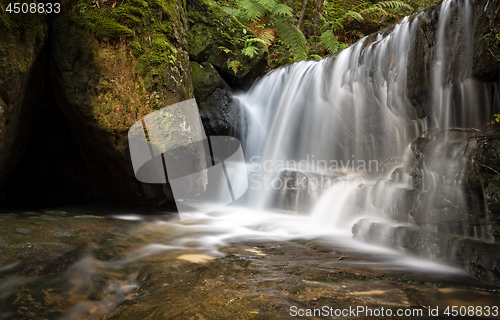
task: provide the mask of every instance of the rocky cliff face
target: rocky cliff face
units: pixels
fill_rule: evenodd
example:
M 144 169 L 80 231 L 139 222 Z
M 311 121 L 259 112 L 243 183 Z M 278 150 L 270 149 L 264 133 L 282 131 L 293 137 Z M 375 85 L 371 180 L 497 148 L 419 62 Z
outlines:
M 131 1 L 115 9 L 110 5 L 98 8 L 85 1 L 73 1 L 62 16 L 55 19 L 53 25 L 52 55 L 53 59 L 52 78 L 55 84 L 59 105 L 70 123 L 72 133 L 93 176 L 117 197 L 128 199 L 136 203 L 157 205 L 172 199 L 168 189 L 163 185 L 143 184 L 136 180 L 132 170 L 127 135 L 128 130 L 133 123 L 150 113 L 175 103 L 192 98 L 192 87 L 186 39 L 186 17 L 185 6 L 182 2 L 166 1 L 155 2 Z
M 372 203 L 395 221 L 405 223 L 405 225 L 392 227 L 379 223 L 362 220 L 353 226 L 353 233 L 355 237 L 406 248 L 414 252 L 427 254 L 463 266 L 475 277 L 500 284 L 499 228 L 500 224 L 498 182 L 500 175 L 499 156 L 499 140 L 500 124 L 478 129 L 433 129 L 412 141 L 406 155 L 403 167 L 396 169 L 389 179 L 380 179 L 372 193 Z M 394 202 L 384 205 L 382 200 L 387 193 L 393 194 Z M 406 175 L 412 187 L 400 187 Z
M 36 108 L 36 101 L 43 91 L 44 83 L 39 81 L 42 77 L 43 69 L 38 60 L 48 34 L 48 25 L 42 15 L 13 15 L 1 10 L 0 15 L 0 71 L 0 186 L 5 183 L 23 154 L 26 144 L 26 139 L 29 133 L 34 108 Z
M 198 102 L 205 129 L 208 135 L 231 135 L 241 139 L 246 126 L 242 119 L 239 106 L 233 103 L 233 89 L 248 89 L 255 79 L 264 73 L 268 60 L 268 50 L 261 42 L 252 42 L 256 37 L 251 31 L 219 7 L 204 0 L 188 0 L 188 50 L 191 62 L 194 89 L 194 93 Z M 249 40 L 257 49 L 256 55 L 250 58 L 241 52 Z
M 201 114 L 212 134 L 225 134 L 234 111 L 228 111 L 231 100 L 231 89 L 222 78 L 227 74 L 237 87 L 247 85 L 263 72 L 267 62 L 267 48 L 260 48 L 258 57 L 252 59 L 242 55 L 243 39 L 254 36 L 239 23 L 217 7 L 204 1 L 189 1 L 190 10 L 203 10 L 188 14 L 186 2 L 182 0 L 127 0 L 120 2 L 105 1 L 63 0 L 61 13 L 45 18 L 42 14 L 35 17 L 9 15 L 2 10 L 0 30 L 7 36 L 0 39 L 0 130 L 0 187 L 4 184 L 23 154 L 32 127 L 30 115 L 36 114 L 37 91 L 55 91 L 52 95 L 68 123 L 72 139 L 77 146 L 85 167 L 84 173 L 71 178 L 86 184 L 82 176 L 88 176 L 93 188 L 82 188 L 91 197 L 99 195 L 133 203 L 158 206 L 173 198 L 168 184 L 145 184 L 137 180 L 132 169 L 127 134 L 132 124 L 147 115 L 172 104 L 196 97 L 202 110 Z M 168 124 L 172 145 L 176 145 L 175 137 L 180 129 L 177 113 Z M 199 72 L 198 64 L 193 63 L 196 85 L 193 90 L 192 72 L 190 60 L 196 58 L 208 72 Z M 44 57 L 51 57 L 37 72 L 36 59 L 40 57 L 45 42 Z M 227 60 L 239 59 L 240 67 L 236 73 L 226 64 Z M 230 48 L 234 53 L 219 56 L 221 46 Z M 207 33 L 193 37 L 198 27 L 202 27 Z M 224 40 L 229 33 L 236 42 Z M 212 77 L 217 82 L 216 86 L 211 85 Z

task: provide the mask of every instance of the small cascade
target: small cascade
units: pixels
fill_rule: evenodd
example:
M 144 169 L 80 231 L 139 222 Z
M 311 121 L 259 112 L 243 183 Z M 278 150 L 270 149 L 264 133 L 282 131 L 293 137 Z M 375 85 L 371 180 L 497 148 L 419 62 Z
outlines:
M 383 242 L 414 249 L 425 247 L 424 252 L 431 254 L 449 249 L 434 250 L 428 244 L 441 234 L 480 239 L 487 242 L 493 241 L 491 223 L 482 189 L 469 183 L 474 141 L 479 128 L 492 120 L 494 112 L 499 112 L 500 94 L 498 82 L 482 82 L 473 75 L 473 43 L 475 35 L 475 10 L 483 10 L 469 0 L 444 0 L 437 12 L 430 10 L 402 20 L 399 24 L 363 39 L 336 55 L 317 61 L 304 61 L 275 70 L 261 79 L 247 92 L 236 97 L 247 115 L 246 157 L 249 163 L 250 179 L 247 199 L 249 207 L 306 213 L 319 223 L 332 228 L 346 230 L 352 227 L 355 237 Z M 425 234 L 409 236 L 407 232 L 394 231 L 409 228 Z M 423 41 L 436 50 L 423 51 Z
M 350 179 L 355 176 L 380 177 L 379 166 L 385 159 L 401 157 L 405 148 L 411 139 L 427 129 L 427 123 L 404 94 L 406 86 L 408 55 L 413 49 L 413 39 L 418 20 L 405 19 L 386 34 L 363 39 L 353 46 L 343 51 L 335 58 L 331 57 L 318 61 L 301 62 L 273 71 L 252 87 L 249 92 L 237 97 L 247 112 L 248 124 L 248 135 L 246 139 L 246 155 L 251 165 L 250 189 L 249 202 L 260 208 L 266 208 L 275 202 L 276 192 L 268 192 L 273 186 L 286 185 L 279 182 L 282 169 L 320 175 L 320 180 L 335 180 L 332 175 L 342 176 L 339 180 Z

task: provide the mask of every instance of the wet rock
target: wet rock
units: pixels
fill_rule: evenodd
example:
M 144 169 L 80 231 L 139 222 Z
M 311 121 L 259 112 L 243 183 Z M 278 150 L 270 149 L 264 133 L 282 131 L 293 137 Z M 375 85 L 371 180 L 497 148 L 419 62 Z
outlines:
M 14 231 L 18 233 L 27 235 L 32 233 L 34 231 L 28 228 L 15 228 Z
M 484 211 L 487 215 L 486 218 L 490 220 L 493 226 L 493 234 L 497 241 L 500 240 L 500 235 L 498 227 L 500 222 L 500 163 L 500 125 L 496 125 L 488 127 L 483 131 L 476 134 L 470 141 L 466 151 L 468 159 L 464 178 L 471 193 L 477 194 L 483 202 L 485 206 Z
M 491 216 L 484 209 L 482 183 L 489 183 L 471 172 L 470 156 L 472 152 L 469 145 L 475 145 L 474 141 L 477 131 L 468 129 L 455 129 L 451 130 L 433 129 L 412 141 L 405 158 L 403 167 L 395 169 L 390 179 L 379 179 L 372 192 L 372 201 L 374 206 L 381 209 L 390 217 L 399 222 L 409 222 L 425 228 L 458 235 L 476 237 L 484 239 L 491 239 L 494 222 Z M 405 174 L 410 180 L 405 184 Z M 494 190 L 494 182 L 490 189 Z
M 86 1 L 73 1 L 53 20 L 53 39 L 52 43 L 53 61 L 52 75 L 58 104 L 68 120 L 74 140 L 78 145 L 90 175 L 114 197 L 128 202 L 158 206 L 173 198 L 168 185 L 140 183 L 133 172 L 128 143 L 128 130 L 137 120 L 161 108 L 192 98 L 192 86 L 187 45 L 187 18 L 183 2 L 172 6 L 153 1 L 134 1 L 114 7 L 112 3 L 104 4 L 99 8 Z M 172 132 L 180 131 L 175 117 L 168 125 Z
M 275 198 L 275 207 L 281 210 L 296 212 L 306 212 L 310 210 L 312 203 L 312 196 L 311 192 L 315 192 L 312 187 L 309 177 L 304 173 L 295 171 L 285 170 L 281 172 L 278 180 L 273 181 L 272 186 L 276 195 Z
M 450 68 L 447 80 L 454 86 L 459 86 L 461 82 L 470 77 L 483 82 L 494 82 L 499 81 L 500 69 L 500 42 L 496 39 L 500 30 L 500 14 L 498 8 L 498 2 L 494 1 L 481 0 L 472 6 L 471 26 L 463 27 L 465 23 L 455 23 L 459 21 L 467 21 L 466 17 L 458 15 L 458 10 L 454 10 L 453 6 L 462 6 L 466 4 L 459 2 L 455 2 L 451 4 L 454 14 L 446 27 L 450 36 L 453 40 L 453 46 L 449 48 L 445 55 Z M 415 29 L 415 41 L 408 53 L 408 64 L 406 72 L 406 95 L 411 103 L 406 109 L 408 116 L 413 119 L 421 118 L 433 114 L 435 110 L 430 110 L 432 95 L 433 74 L 434 70 L 433 63 L 436 57 L 438 22 L 442 1 L 438 1 L 424 9 L 425 10 L 408 18 L 416 24 Z M 392 26 L 378 32 L 385 35 L 392 30 Z M 472 39 L 468 40 L 467 32 L 473 29 Z M 368 41 L 375 41 L 375 35 L 369 36 Z M 471 65 L 470 69 L 463 68 L 464 64 Z M 465 45 L 469 40 L 471 46 Z M 418 21 L 414 21 L 418 15 Z
M 190 59 L 200 63 L 207 62 L 213 65 L 219 72 L 221 77 L 232 87 L 240 87 L 244 89 L 248 89 L 253 81 L 259 76 L 263 74 L 267 65 L 268 51 L 264 44 L 254 41 L 252 45 L 258 48 L 255 56 L 251 58 L 242 53 L 242 49 L 245 48 L 245 42 L 255 38 L 255 35 L 233 17 L 219 7 L 205 0 L 187 0 L 187 10 L 189 22 L 188 43 L 188 50 Z
M 232 90 L 227 84 L 219 75 L 216 69 L 208 62 L 199 63 L 191 61 L 190 63 L 193 74 L 193 82 L 194 92 L 199 108 L 200 114 L 206 134 L 210 136 L 217 135 L 230 135 L 242 140 L 244 136 L 245 125 L 239 105 L 232 99 Z
M 202 102 L 218 88 L 222 89 L 225 87 L 223 81 L 215 69 L 210 63 L 206 62 L 199 64 L 191 60 L 190 65 L 192 71 L 192 75 L 194 94 L 197 102 Z
M 479 279 L 491 282 L 497 285 L 500 285 L 500 244 L 465 238 L 448 233 L 431 231 L 419 228 L 403 226 L 399 227 L 392 227 L 363 219 L 359 221 L 353 226 L 352 231 L 355 238 L 387 245 L 402 247 L 412 251 L 448 261 L 456 265 L 463 266 L 470 274 Z
M 66 231 L 60 230 L 62 231 L 56 231 L 52 232 L 52 234 L 53 236 L 58 238 L 67 237 L 72 237 L 76 235 L 77 235 L 77 233 L 72 231 Z
M 273 206 L 278 209 L 283 210 L 302 213 L 310 211 L 314 203 L 318 200 L 322 193 L 334 185 L 334 181 L 341 176 L 334 174 L 327 174 L 312 172 L 290 170 L 282 170 L 278 177 L 263 183 L 273 191 L 275 196 Z

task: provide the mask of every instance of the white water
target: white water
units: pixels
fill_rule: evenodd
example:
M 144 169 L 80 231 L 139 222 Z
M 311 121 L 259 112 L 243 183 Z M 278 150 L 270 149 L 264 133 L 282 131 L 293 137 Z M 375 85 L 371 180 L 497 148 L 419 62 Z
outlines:
M 456 1 L 446 0 L 442 6 L 439 24 L 437 58 L 432 62 L 434 80 L 430 86 L 432 93 L 429 110 L 436 111 L 428 116 L 418 113 L 406 95 L 407 81 L 407 68 L 411 61 L 420 17 L 411 20 L 407 17 L 387 34 L 363 39 L 343 51 L 335 58 L 300 62 L 271 72 L 257 81 L 249 91 L 236 97 L 246 117 L 247 135 L 243 141 L 250 174 L 247 195 L 236 203 L 211 214 L 197 214 L 187 221 L 172 220 L 147 224 L 138 234 L 160 234 L 151 239 L 156 243 L 150 252 L 196 250 L 215 256 L 219 255 L 218 248 L 239 240 L 281 240 L 322 238 L 350 251 L 377 252 L 384 255 L 386 264 L 411 269 L 421 268 L 447 272 L 457 270 L 402 254 L 398 249 L 377 248 L 352 239 L 351 226 L 365 216 L 382 221 L 388 225 L 401 225 L 384 214 L 379 207 L 396 202 L 399 190 L 410 187 L 408 174 L 401 173 L 397 184 L 388 186 L 381 183 L 374 187 L 378 179 L 389 176 L 394 169 L 401 166 L 401 162 L 411 140 L 422 134 L 431 125 L 442 126 L 455 125 L 471 126 L 491 120 L 491 112 L 485 107 L 482 113 L 461 112 L 460 122 L 453 120 L 456 110 L 476 110 L 470 102 L 477 100 L 493 106 L 499 97 L 490 95 L 491 88 L 467 77 L 470 73 L 470 66 L 460 72 L 460 76 L 452 83 L 445 65 L 459 62 L 445 59 L 451 50 L 443 39 L 449 39 L 450 28 L 443 27 L 441 21 L 449 22 L 457 11 L 464 16 L 471 17 L 471 5 L 456 5 Z M 276 190 L 272 184 L 284 169 L 303 172 L 310 183 L 313 177 L 326 177 L 330 187 L 308 188 L 297 192 L 311 200 L 312 206 L 300 215 L 275 208 L 276 196 L 286 194 L 287 190 Z M 470 31 L 472 24 L 468 19 L 464 28 Z M 465 46 L 471 46 L 470 41 L 463 40 Z
M 407 96 L 407 68 L 411 62 L 420 16 L 412 20 L 406 18 L 394 27 L 388 34 L 362 39 L 333 58 L 300 62 L 271 72 L 257 81 L 249 91 L 236 97 L 246 117 L 247 135 L 244 139 L 245 153 L 250 173 L 247 195 L 236 203 L 212 214 L 199 214 L 184 222 L 175 220 L 147 224 L 139 233 L 164 234 L 153 240 L 156 244 L 151 252 L 162 251 L 200 250 L 217 257 L 219 247 L 241 240 L 256 240 L 325 239 L 349 250 L 384 253 L 387 263 L 408 268 L 422 268 L 451 271 L 451 269 L 405 255 L 395 249 L 378 248 L 352 239 L 351 226 L 360 219 L 367 217 L 381 221 L 388 225 L 401 225 L 384 214 L 380 208 L 395 203 L 401 189 L 411 188 L 409 175 L 401 173 L 397 184 L 387 185 L 380 183 L 374 187 L 378 179 L 388 177 L 394 169 L 400 166 L 409 142 L 423 133 L 431 125 L 442 127 L 453 125 L 471 126 L 492 119 L 490 110 L 474 114 L 468 110 L 476 110 L 471 103 L 479 98 L 488 105 L 493 105 L 498 97 L 491 97 L 491 88 L 467 77 L 470 73 L 470 61 L 460 62 L 467 66 L 452 83 L 447 66 L 459 62 L 447 59 L 450 53 L 465 58 L 452 50 L 444 39 L 453 40 L 447 26 L 457 12 L 466 17 L 465 33 L 471 35 L 471 5 L 457 5 L 456 1 L 448 0 L 443 2 L 439 19 L 436 56 L 432 64 L 432 75 L 435 80 L 430 85 L 432 96 L 430 110 L 436 111 L 428 116 L 418 114 Z M 308 188 L 299 192 L 302 197 L 309 197 L 313 205 L 300 215 L 275 208 L 277 194 L 286 195 L 288 190 L 274 188 L 273 184 L 284 169 L 306 173 L 309 182 L 315 177 L 326 178 L 329 187 Z M 459 121 L 453 120 L 457 109 L 463 110 Z M 462 39 L 465 47 L 472 45 L 468 37 Z M 300 197 L 292 198 L 298 207 Z
M 384 217 L 380 210 L 370 204 L 374 201 L 382 201 L 378 207 L 393 206 L 400 194 L 397 190 L 411 188 L 409 175 L 403 173 L 398 185 L 384 185 L 376 191 L 369 187 L 382 177 L 389 177 L 393 169 L 399 166 L 410 141 L 419 136 L 430 127 L 447 128 L 454 126 L 478 127 L 493 119 L 493 106 L 498 105 L 499 97 L 496 85 L 485 84 L 471 78 L 473 21 L 473 6 L 469 0 L 459 1 L 446 0 L 442 4 L 438 19 L 435 55 L 431 64 L 428 105 L 423 107 L 432 113 L 420 115 L 406 94 L 408 66 L 413 63 L 417 33 L 423 14 L 412 20 L 405 17 L 388 35 L 362 39 L 333 58 L 298 63 L 272 71 L 255 84 L 248 92 L 237 97 L 247 116 L 246 159 L 251 162 L 250 188 L 246 206 L 260 210 L 272 208 L 278 193 L 282 196 L 285 191 L 280 186 L 280 172 L 285 168 L 292 171 L 311 172 L 324 176 L 332 174 L 338 177 L 329 191 L 324 188 L 308 188 L 306 194 L 315 205 L 309 212 L 311 219 L 325 226 L 347 230 L 361 217 Z M 457 163 L 446 170 L 458 173 L 463 169 Z M 457 196 L 458 205 L 462 205 L 462 200 Z M 368 190 L 363 197 L 362 188 Z M 294 202 L 301 197 L 294 195 Z M 456 20 L 462 22 L 457 28 Z M 426 205 L 431 209 L 432 203 Z
M 379 194 L 377 200 L 391 205 L 399 193 L 381 184 L 373 188 L 378 178 L 389 176 L 394 168 L 399 166 L 410 141 L 424 132 L 430 123 L 442 123 L 443 114 L 452 114 L 442 109 L 430 118 L 416 118 L 412 104 L 406 96 L 408 56 L 414 49 L 416 27 L 421 22 L 417 19 L 405 19 L 386 36 L 378 35 L 372 43 L 367 37 L 340 53 L 336 59 L 328 58 L 317 61 L 306 61 L 275 70 L 261 79 L 247 92 L 236 97 L 246 114 L 248 126 L 244 143 L 250 178 L 246 197 L 237 203 L 211 214 L 197 214 L 187 221 L 172 220 L 145 224 L 135 235 L 153 235 L 154 245 L 147 246 L 148 255 L 168 251 L 175 255 L 187 251 L 195 251 L 214 256 L 220 255 L 218 248 L 242 240 L 280 241 L 294 239 L 320 239 L 333 243 L 343 250 L 378 254 L 384 257 L 384 264 L 395 268 L 439 271 L 449 273 L 457 270 L 403 254 L 400 250 L 377 247 L 352 239 L 351 226 L 363 217 L 375 218 L 389 225 L 398 225 L 372 204 L 374 192 Z M 334 184 L 327 188 L 308 189 L 305 195 L 311 197 L 313 206 L 305 213 L 300 215 L 273 208 L 276 195 L 284 190 L 277 190 L 268 182 L 278 178 L 283 168 L 327 177 Z M 464 88 L 462 95 L 474 96 L 478 91 L 470 88 L 481 85 L 464 77 L 464 81 L 455 87 Z M 397 187 L 408 187 L 409 177 L 403 174 Z M 433 91 L 442 93 L 450 84 L 439 90 L 438 82 L 432 84 Z M 116 263 L 124 263 L 137 258 L 138 253 L 131 253 L 130 258 Z M 443 5 L 445 17 L 451 2 L 447 0 Z M 445 73 L 436 63 L 434 73 Z
M 221 255 L 219 248 L 240 240 L 281 241 L 296 239 L 319 239 L 330 242 L 345 252 L 363 252 L 368 257 L 378 256 L 377 262 L 393 270 L 416 270 L 447 274 L 462 272 L 457 269 L 407 255 L 403 251 L 375 246 L 352 239 L 351 226 L 360 219 L 367 217 L 381 221 L 388 226 L 401 224 L 391 220 L 380 208 L 395 203 L 401 189 L 410 188 L 408 175 L 402 173 L 397 185 L 376 184 L 378 178 L 387 177 L 399 166 L 410 141 L 432 126 L 444 128 L 451 126 L 477 126 L 491 120 L 493 111 L 485 107 L 476 113 L 478 103 L 488 107 L 499 103 L 498 91 L 470 78 L 470 42 L 472 23 L 471 5 L 467 0 L 459 6 L 456 1 L 446 0 L 442 6 L 439 19 L 436 56 L 433 63 L 430 107 L 435 113 L 419 119 L 406 93 L 407 83 L 407 66 L 413 62 L 409 60 L 414 46 L 419 19 L 405 19 L 386 36 L 378 35 L 372 43 L 367 37 L 340 53 L 336 59 L 328 58 L 318 61 L 301 62 L 275 70 L 261 79 L 247 92 L 237 97 L 246 114 L 248 123 L 245 152 L 251 173 L 248 192 L 244 201 L 210 214 L 199 214 L 186 221 L 175 219 L 159 222 L 142 222 L 128 236 L 142 238 L 149 244 L 130 253 L 118 261 L 104 262 L 89 256 L 79 261 L 65 273 L 77 291 L 87 286 L 89 281 L 98 274 L 113 273 L 115 269 L 128 265 L 134 261 L 158 254 L 174 259 L 186 252 L 196 252 L 216 257 Z M 273 209 L 274 199 L 279 192 L 272 187 L 263 188 L 264 183 L 276 179 L 283 168 L 326 176 L 333 185 L 329 188 L 308 189 L 304 196 L 311 196 L 312 206 L 304 215 Z M 136 290 L 138 286 L 130 285 L 137 275 L 132 275 L 123 283 L 116 282 L 115 294 L 100 301 L 77 303 L 65 317 L 69 319 L 97 308 L 108 310 L 120 303 L 128 293 Z M 464 54 L 459 55 L 449 47 L 449 43 L 457 40 L 456 32 L 448 27 L 457 11 L 465 23 L 462 27 Z M 451 73 L 454 62 L 466 66 L 455 75 Z M 119 219 L 141 220 L 142 216 L 115 216 Z M 0 283 L 0 290 L 13 285 L 8 281 Z M 459 56 L 462 61 L 453 61 L 452 56 Z M 370 161 L 376 164 L 370 168 Z

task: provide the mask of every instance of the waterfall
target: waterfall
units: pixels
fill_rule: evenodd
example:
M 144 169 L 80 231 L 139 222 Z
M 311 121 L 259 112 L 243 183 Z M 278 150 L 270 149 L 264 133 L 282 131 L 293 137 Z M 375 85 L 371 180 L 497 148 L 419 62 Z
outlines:
M 365 216 L 387 219 L 401 223 L 415 222 L 407 213 L 400 213 L 405 194 L 415 188 L 415 176 L 406 166 L 411 148 L 410 142 L 432 128 L 440 128 L 446 131 L 449 127 L 479 127 L 492 119 L 494 109 L 498 107 L 499 97 L 497 84 L 484 83 L 471 78 L 473 29 L 473 7 L 470 0 L 446 0 L 441 3 L 435 34 L 436 50 L 423 57 L 419 46 L 422 26 L 437 18 L 436 12 L 425 12 L 404 19 L 397 25 L 365 38 L 336 55 L 317 61 L 304 61 L 274 70 L 255 83 L 248 92 L 236 96 L 247 117 L 247 135 L 245 139 L 245 152 L 250 171 L 248 205 L 260 209 L 272 207 L 279 210 L 305 211 L 321 223 L 335 227 L 350 228 L 356 221 Z M 465 205 L 459 179 L 463 166 L 458 158 L 466 143 L 466 134 L 445 135 L 442 148 L 453 146 L 452 156 L 437 158 L 435 167 L 446 167 L 446 172 L 434 169 L 424 174 L 424 188 L 433 185 L 448 184 L 458 207 Z M 425 210 L 431 210 L 435 203 L 430 200 L 425 205 Z M 304 202 L 310 202 L 311 206 L 303 206 Z M 449 166 L 445 161 L 456 161 Z

